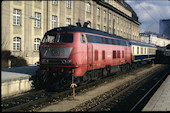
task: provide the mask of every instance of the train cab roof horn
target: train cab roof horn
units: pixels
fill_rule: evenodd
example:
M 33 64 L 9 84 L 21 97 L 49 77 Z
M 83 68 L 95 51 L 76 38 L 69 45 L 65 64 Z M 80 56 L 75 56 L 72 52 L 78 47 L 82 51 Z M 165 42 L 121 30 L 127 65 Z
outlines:
M 81 23 L 79 22 L 75 23 L 77 24 L 77 26 L 81 27 Z
M 90 21 L 86 21 L 88 22 L 84 22 L 83 27 L 87 28 L 88 26 L 89 23 L 90 25 Z

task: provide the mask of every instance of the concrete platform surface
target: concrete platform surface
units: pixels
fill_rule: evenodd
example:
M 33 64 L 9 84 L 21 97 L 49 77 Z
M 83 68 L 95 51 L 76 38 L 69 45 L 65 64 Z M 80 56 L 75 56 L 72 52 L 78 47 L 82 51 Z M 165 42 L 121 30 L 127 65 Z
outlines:
M 35 75 L 36 71 L 39 67 L 40 66 L 22 66 L 24 67 L 9 68 L 5 68 L 1 69 L 1 83 L 8 81 L 15 80 L 13 79 L 27 78 L 33 75 Z
M 28 91 L 32 89 L 32 80 L 31 82 L 30 77 L 36 74 L 36 70 L 40 67 L 38 66 L 24 66 L 24 67 L 8 68 L 1 69 L 1 98 L 8 98 L 10 96 L 16 95 L 20 93 L 22 93 Z
M 161 86 L 160 86 L 156 92 L 149 101 L 143 109 L 142 111 L 170 111 L 170 75 L 168 75 L 168 76 Z

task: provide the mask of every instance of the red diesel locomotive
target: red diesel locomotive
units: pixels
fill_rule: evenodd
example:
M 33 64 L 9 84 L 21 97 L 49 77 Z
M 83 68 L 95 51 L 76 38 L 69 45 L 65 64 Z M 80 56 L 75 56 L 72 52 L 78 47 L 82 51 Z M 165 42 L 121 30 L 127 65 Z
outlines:
M 69 82 L 74 82 L 79 83 L 83 81 L 88 81 L 100 78 L 106 76 L 115 72 L 119 70 L 124 70 L 128 69 L 128 68 L 131 63 L 131 50 L 129 42 L 125 39 L 119 36 L 108 34 L 108 33 L 93 29 L 80 27 L 76 26 L 69 26 L 67 27 L 58 27 L 46 32 L 40 46 L 40 68 L 37 75 L 38 79 L 41 84 L 47 84 L 53 87 L 55 87 L 61 84 L 63 85 Z

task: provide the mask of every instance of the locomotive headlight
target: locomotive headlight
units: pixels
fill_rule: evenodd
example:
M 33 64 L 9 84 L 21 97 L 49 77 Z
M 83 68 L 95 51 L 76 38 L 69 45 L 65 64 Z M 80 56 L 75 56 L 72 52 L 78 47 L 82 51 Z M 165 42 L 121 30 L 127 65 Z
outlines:
M 65 64 L 71 64 L 71 60 L 69 59 L 64 59 L 60 61 L 62 62 L 60 63 Z
M 46 59 L 42 59 L 42 63 L 48 63 L 48 60 Z
M 66 64 L 68 62 L 65 60 L 61 60 L 62 64 Z
M 67 64 L 71 64 L 72 60 L 71 62 L 71 59 L 68 59 L 67 62 Z

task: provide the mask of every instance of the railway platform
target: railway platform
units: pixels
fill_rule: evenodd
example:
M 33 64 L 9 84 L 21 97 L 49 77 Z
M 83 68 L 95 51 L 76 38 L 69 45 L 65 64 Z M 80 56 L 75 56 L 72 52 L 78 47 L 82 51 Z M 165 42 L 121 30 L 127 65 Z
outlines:
M 154 94 L 151 99 L 150 99 L 146 105 L 143 109 L 142 111 L 170 111 L 170 75 L 168 75 L 168 76 L 163 83 Z
M 37 70 L 39 66 L 23 66 L 23 67 L 7 68 L 5 68 L 1 69 L 1 98 L 7 97 L 17 94 L 27 91 L 31 90 L 31 82 L 33 82 L 29 80 L 30 77 L 34 75 L 35 75 L 36 71 Z

